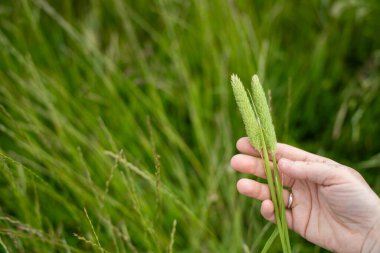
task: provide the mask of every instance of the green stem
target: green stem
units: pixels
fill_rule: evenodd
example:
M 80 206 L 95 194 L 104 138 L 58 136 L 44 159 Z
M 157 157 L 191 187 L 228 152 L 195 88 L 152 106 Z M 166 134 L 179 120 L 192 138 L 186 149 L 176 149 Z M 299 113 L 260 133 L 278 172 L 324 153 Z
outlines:
M 286 213 L 286 212 L 283 199 L 283 184 L 279 182 L 279 179 L 277 163 L 275 156 L 275 155 L 272 154 L 273 160 L 273 164 L 274 178 L 276 189 L 277 196 L 279 200 L 279 207 L 281 215 L 281 221 L 284 235 L 287 247 L 289 251 L 291 253 L 291 249 L 289 235 L 287 226 Z
M 268 184 L 270 191 L 272 201 L 274 206 L 274 210 L 276 219 L 276 222 L 279 232 L 280 239 L 284 252 L 288 252 L 288 248 L 286 244 L 283 226 L 282 221 L 282 219 L 279 208 L 278 200 L 272 174 L 271 166 L 270 165 L 268 153 L 266 149 L 265 143 L 264 142 L 263 149 L 263 156 L 265 171 L 267 178 Z
M 287 253 L 291 253 L 290 241 L 289 238 L 286 217 L 285 210 L 282 191 L 282 184 L 280 184 L 279 179 L 277 167 L 275 156 L 273 162 L 273 170 L 274 172 L 272 176 L 272 171 L 269 158 L 267 147 L 264 136 L 264 130 L 261 124 L 260 120 L 258 120 L 260 133 L 260 137 L 262 145 L 262 152 L 260 152 L 261 157 L 264 161 L 264 166 L 271 197 L 274 206 L 274 210 L 281 243 L 282 245 L 283 252 Z M 257 110 L 253 102 L 252 97 L 250 97 L 251 105 L 255 114 L 256 118 L 258 118 Z M 274 175 L 274 180 L 272 179 Z

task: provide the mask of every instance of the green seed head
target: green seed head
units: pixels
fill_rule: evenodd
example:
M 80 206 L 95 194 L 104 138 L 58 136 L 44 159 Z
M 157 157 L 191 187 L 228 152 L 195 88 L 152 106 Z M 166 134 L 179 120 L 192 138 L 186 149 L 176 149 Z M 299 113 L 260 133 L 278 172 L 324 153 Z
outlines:
M 233 90 L 236 102 L 240 111 L 243 121 L 245 126 L 246 132 L 250 140 L 251 144 L 259 150 L 263 147 L 260 140 L 260 129 L 251 104 L 246 91 L 242 83 L 236 74 L 231 75 L 231 83 Z
M 258 117 L 258 119 L 262 128 L 265 141 L 267 147 L 269 151 L 273 154 L 276 152 L 277 144 L 276 136 L 275 131 L 267 101 L 264 91 L 260 83 L 258 76 L 254 75 L 252 78 L 251 87 L 252 85 L 252 98 L 255 105 L 256 112 Z

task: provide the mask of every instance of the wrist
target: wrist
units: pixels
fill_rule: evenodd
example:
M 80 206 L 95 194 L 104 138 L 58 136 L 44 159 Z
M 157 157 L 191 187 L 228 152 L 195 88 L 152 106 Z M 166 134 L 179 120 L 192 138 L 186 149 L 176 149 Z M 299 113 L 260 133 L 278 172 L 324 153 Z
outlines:
M 376 219 L 374 224 L 370 230 L 369 231 L 362 245 L 361 252 L 362 253 L 371 253 L 380 252 L 380 207 L 378 213 L 376 213 L 377 219 Z

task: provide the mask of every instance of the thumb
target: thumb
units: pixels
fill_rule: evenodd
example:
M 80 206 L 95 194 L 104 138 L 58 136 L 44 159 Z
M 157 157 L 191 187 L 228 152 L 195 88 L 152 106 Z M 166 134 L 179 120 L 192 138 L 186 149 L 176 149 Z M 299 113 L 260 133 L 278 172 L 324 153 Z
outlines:
M 315 162 L 293 161 L 283 158 L 278 161 L 278 166 L 281 172 L 291 178 L 302 180 L 308 180 L 314 183 L 323 185 L 327 185 L 336 184 L 336 180 L 340 172 L 340 171 L 337 165 L 330 164 L 326 163 Z

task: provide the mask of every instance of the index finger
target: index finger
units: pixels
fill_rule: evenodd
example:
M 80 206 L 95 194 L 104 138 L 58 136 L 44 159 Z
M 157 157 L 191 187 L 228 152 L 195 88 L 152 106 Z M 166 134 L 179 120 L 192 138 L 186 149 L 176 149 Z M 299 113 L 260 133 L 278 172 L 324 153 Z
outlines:
M 335 164 L 338 164 L 332 160 L 303 150 L 283 143 L 278 143 L 277 146 L 276 159 L 284 158 L 295 161 L 305 161 Z M 243 137 L 238 140 L 236 144 L 237 149 L 242 153 L 253 156 L 260 157 L 260 154 L 257 149 L 252 146 L 249 141 L 249 137 Z

